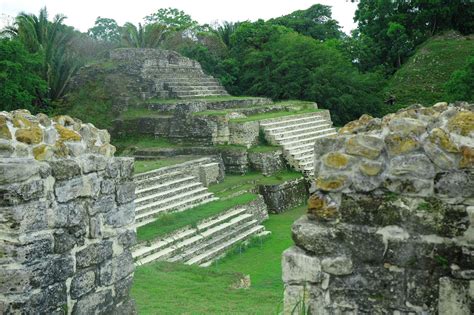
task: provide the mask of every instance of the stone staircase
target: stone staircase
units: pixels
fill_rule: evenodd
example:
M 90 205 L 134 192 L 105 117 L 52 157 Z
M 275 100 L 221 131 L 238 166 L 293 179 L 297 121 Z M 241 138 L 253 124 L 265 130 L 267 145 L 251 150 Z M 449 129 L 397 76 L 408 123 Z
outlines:
M 331 136 L 336 134 L 336 130 L 332 127 L 332 123 L 327 112 L 322 113 L 317 112 L 313 113 L 287 116 L 273 119 L 268 119 L 260 121 L 260 127 L 265 131 L 265 137 L 270 144 L 282 146 L 285 157 L 290 165 L 296 169 L 308 175 L 314 174 L 314 142 L 319 138 Z
M 135 175 L 134 179 L 136 186 L 136 197 L 135 201 L 136 211 L 136 221 L 135 226 L 139 227 L 154 221 L 157 216 L 165 213 L 183 211 L 189 208 L 216 200 L 217 198 L 211 193 L 207 189 L 196 175 L 200 168 L 212 167 L 218 163 L 209 158 L 202 158 L 177 165 L 156 170 L 145 173 Z M 192 171 L 194 169 L 198 170 L 196 172 Z
M 225 89 L 220 83 L 219 81 L 212 77 L 203 73 L 199 74 L 194 73 L 190 74 L 184 73 L 179 73 L 179 75 L 175 75 L 168 77 L 161 77 L 158 84 L 162 90 L 161 94 L 167 94 L 163 97 L 187 99 L 200 97 L 219 96 L 227 96 L 229 95 Z
M 135 247 L 132 254 L 136 265 L 140 265 L 159 260 L 161 261 L 182 262 L 189 265 L 193 264 L 203 266 L 209 265 L 212 261 L 221 256 L 235 244 L 256 235 L 265 235 L 265 229 L 259 222 L 253 213 L 247 210 L 245 206 L 239 206 L 231 209 L 225 212 L 205 220 L 197 224 L 197 226 L 181 230 L 148 244 L 140 244 Z

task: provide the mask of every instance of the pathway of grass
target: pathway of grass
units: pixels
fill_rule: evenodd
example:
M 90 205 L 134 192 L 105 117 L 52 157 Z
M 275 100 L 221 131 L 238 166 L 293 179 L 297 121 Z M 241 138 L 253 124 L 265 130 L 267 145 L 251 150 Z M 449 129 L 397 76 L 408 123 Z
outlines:
M 192 157 L 175 157 L 173 158 L 164 158 L 152 160 L 139 160 L 135 161 L 134 166 L 135 174 L 143 173 L 146 172 L 164 167 L 173 165 L 183 163 L 192 159 L 194 158 Z
M 137 303 L 139 314 L 276 314 L 281 307 L 283 292 L 283 285 L 281 279 L 281 253 L 292 245 L 291 234 L 291 224 L 305 212 L 303 206 L 282 214 L 272 215 L 264 224 L 268 230 L 273 234 L 259 246 L 254 246 L 247 249 L 240 254 L 232 254 L 208 268 L 161 262 L 137 267 L 132 294 Z M 250 274 L 252 285 L 250 289 L 233 289 L 232 286 L 242 274 Z

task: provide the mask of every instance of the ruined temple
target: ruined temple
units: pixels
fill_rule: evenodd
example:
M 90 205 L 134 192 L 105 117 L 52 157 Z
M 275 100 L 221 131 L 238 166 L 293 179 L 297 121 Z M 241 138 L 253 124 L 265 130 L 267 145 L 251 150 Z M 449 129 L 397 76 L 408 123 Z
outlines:
M 473 314 L 474 308 L 474 105 L 438 103 L 431 107 L 413 106 L 379 119 L 365 115 L 340 129 L 337 136 L 317 140 L 314 146 L 315 178 L 308 204 L 308 214 L 294 223 L 292 230 L 295 245 L 283 253 L 283 279 L 285 283 L 285 312 L 289 314 L 296 309 L 315 314 Z

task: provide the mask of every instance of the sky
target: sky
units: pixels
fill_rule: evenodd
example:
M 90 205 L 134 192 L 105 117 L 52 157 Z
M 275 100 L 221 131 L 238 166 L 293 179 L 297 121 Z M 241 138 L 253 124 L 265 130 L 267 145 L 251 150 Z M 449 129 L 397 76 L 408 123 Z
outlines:
M 51 20 L 55 14 L 61 13 L 67 16 L 65 23 L 85 32 L 94 25 L 95 20 L 98 16 L 115 19 L 120 26 L 129 21 L 135 24 L 142 21 L 143 17 L 155 12 L 160 8 L 174 7 L 184 11 L 201 24 L 212 23 L 218 21 L 232 21 L 230 22 L 249 20 L 254 21 L 261 18 L 266 20 L 288 14 L 296 10 L 306 9 L 316 3 L 332 6 L 333 18 L 338 21 L 344 32 L 348 33 L 357 26 L 352 21 L 357 4 L 347 0 L 234 0 L 230 1 L 222 0 L 119 0 L 112 1 L 93 0 L 0 0 L 0 14 L 14 16 L 21 12 L 38 14 L 40 8 L 46 6 Z

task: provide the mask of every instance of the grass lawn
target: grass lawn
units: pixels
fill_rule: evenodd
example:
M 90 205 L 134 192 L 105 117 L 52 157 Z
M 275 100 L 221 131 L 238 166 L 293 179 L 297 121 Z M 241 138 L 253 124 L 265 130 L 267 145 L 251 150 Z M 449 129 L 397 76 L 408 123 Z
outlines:
M 171 263 L 160 262 L 137 267 L 132 291 L 132 295 L 137 303 L 139 314 L 276 314 L 281 308 L 283 293 L 283 284 L 281 280 L 281 253 L 293 244 L 291 237 L 291 224 L 304 213 L 306 207 L 302 206 L 282 214 L 272 215 L 264 224 L 268 230 L 273 234 L 261 244 L 250 247 L 239 254 L 234 253 L 207 268 Z M 250 274 L 252 284 L 250 289 L 233 289 L 232 285 L 239 279 L 241 274 Z
M 269 185 L 282 183 L 281 182 L 295 179 L 303 177 L 301 173 L 294 171 L 288 170 L 266 177 L 261 174 L 262 173 L 251 172 L 244 175 L 226 175 L 225 180 L 221 183 L 210 185 L 209 190 L 217 196 L 223 198 L 237 193 L 240 191 L 247 191 L 253 189 L 256 185 L 263 184 Z
M 185 211 L 161 215 L 154 221 L 137 229 L 137 238 L 140 242 L 152 240 L 158 237 L 162 236 L 179 229 L 197 224 L 201 220 L 208 218 L 236 206 L 245 204 L 256 199 L 257 195 L 249 193 L 245 193 L 234 198 L 226 200 L 218 200 L 189 209 Z
M 139 160 L 135 161 L 134 166 L 135 174 L 137 174 L 147 172 L 156 169 L 185 162 L 189 160 L 193 159 L 193 157 L 177 157 L 173 158 L 165 158 L 153 160 Z

